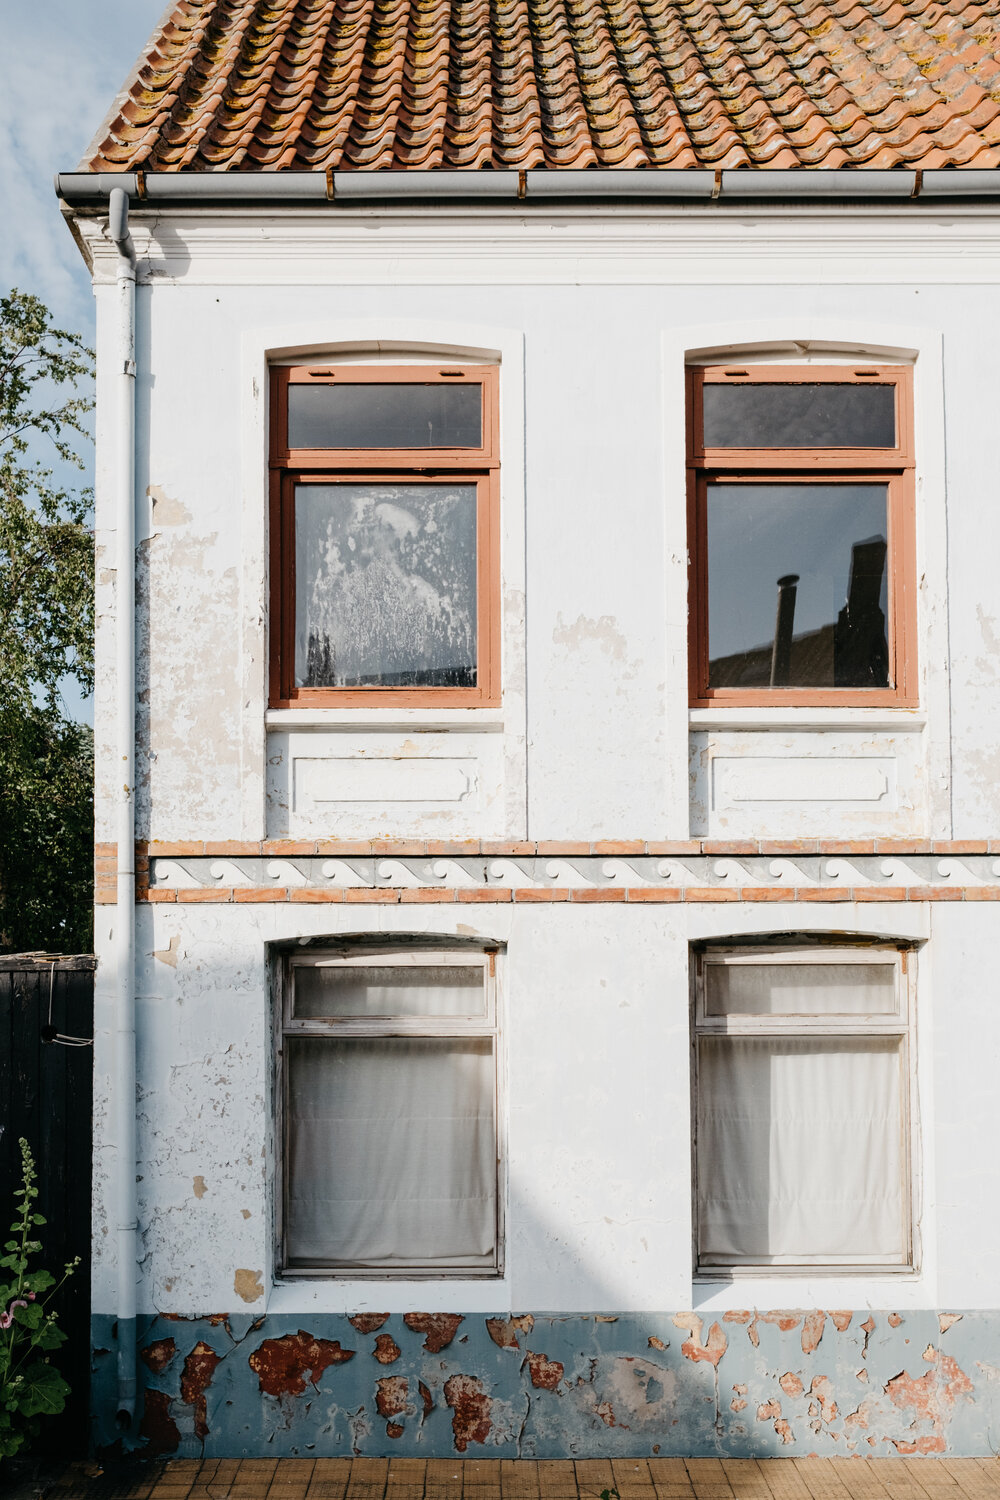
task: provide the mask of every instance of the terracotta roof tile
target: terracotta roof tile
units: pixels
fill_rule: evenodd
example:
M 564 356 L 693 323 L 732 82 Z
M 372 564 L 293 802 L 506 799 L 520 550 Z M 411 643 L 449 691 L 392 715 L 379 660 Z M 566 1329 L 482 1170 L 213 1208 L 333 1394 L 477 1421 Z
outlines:
M 1000 0 L 598 0 L 179 0 L 137 67 L 85 169 L 165 171 L 590 167 L 1000 167 Z

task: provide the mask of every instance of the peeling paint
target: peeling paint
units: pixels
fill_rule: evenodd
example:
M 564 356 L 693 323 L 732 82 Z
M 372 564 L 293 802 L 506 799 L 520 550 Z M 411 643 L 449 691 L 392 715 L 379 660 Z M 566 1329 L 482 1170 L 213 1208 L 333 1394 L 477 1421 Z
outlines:
M 511 1316 L 402 1314 L 321 1315 L 306 1330 L 289 1317 L 218 1313 L 192 1320 L 166 1314 L 140 1320 L 141 1371 L 148 1383 L 144 1443 L 149 1451 L 228 1456 L 274 1453 L 445 1456 L 488 1446 L 500 1456 L 523 1458 L 625 1456 L 641 1451 L 684 1456 L 765 1456 L 798 1451 L 826 1455 L 923 1456 L 990 1451 L 990 1433 L 1000 1426 L 1000 1377 L 978 1352 L 1000 1343 L 1000 1313 L 966 1313 L 948 1327 L 949 1353 L 940 1349 L 939 1313 L 908 1310 L 894 1327 L 887 1312 L 853 1314 L 838 1321 L 826 1313 L 823 1337 L 803 1353 L 802 1327 L 819 1327 L 807 1312 L 728 1317 L 720 1309 L 716 1323 L 697 1313 L 627 1314 L 599 1323 L 593 1314 Z M 115 1359 L 95 1359 L 93 1380 L 102 1442 L 118 1440 L 113 1422 L 107 1434 L 100 1413 L 113 1409 Z M 94 1345 L 114 1351 L 113 1322 L 95 1318 Z M 360 1317 L 377 1319 L 379 1331 L 354 1348 Z M 725 1338 L 720 1330 L 754 1326 L 759 1340 Z M 683 1329 L 683 1343 L 660 1336 L 670 1327 Z M 245 1357 L 229 1355 L 247 1340 Z
M 714 1366 L 718 1365 L 728 1345 L 727 1337 L 718 1322 L 712 1322 L 706 1342 L 702 1344 L 702 1335 L 703 1321 L 700 1316 L 693 1314 L 676 1314 L 672 1320 L 677 1328 L 691 1332 L 691 1338 L 681 1344 L 681 1352 L 687 1358 L 693 1361 L 707 1361 Z
M 388 1320 L 390 1314 L 384 1313 L 353 1314 L 348 1320 L 354 1329 L 363 1334 L 369 1334 L 380 1330 Z
M 807 1313 L 803 1319 L 801 1345 L 804 1354 L 812 1353 L 817 1347 L 822 1339 L 825 1323 L 825 1313 L 821 1310 L 815 1310 Z
M 403 1318 L 405 1325 L 413 1331 L 426 1335 L 423 1347 L 430 1353 L 440 1352 L 451 1343 L 459 1327 L 464 1320 L 462 1315 L 451 1314 L 406 1313 Z
M 453 1411 L 452 1426 L 455 1450 L 464 1454 L 470 1443 L 485 1444 L 489 1436 L 492 1424 L 491 1415 L 491 1401 L 480 1378 L 458 1373 L 446 1381 L 444 1388 L 445 1401 Z
M 155 1341 L 141 1350 L 141 1358 L 148 1369 L 155 1374 L 160 1374 L 169 1366 L 176 1354 L 176 1344 L 173 1338 L 168 1337 Z
M 520 1349 L 518 1334 L 528 1334 L 534 1326 L 534 1318 L 530 1315 L 506 1318 L 491 1318 L 486 1320 L 486 1328 L 492 1340 L 498 1347 L 505 1348 Z
M 176 1452 L 181 1442 L 180 1432 L 171 1414 L 171 1401 L 169 1395 L 161 1391 L 146 1388 L 143 1414 L 140 1426 L 140 1434 L 146 1441 L 146 1452 L 151 1456 Z
M 181 1401 L 194 1407 L 194 1421 L 195 1435 L 203 1440 L 209 1435 L 206 1392 L 216 1368 L 221 1363 L 221 1357 L 205 1342 L 199 1341 L 185 1359 L 180 1386 Z
M 564 1376 L 564 1365 L 558 1361 L 550 1360 L 545 1354 L 529 1352 L 526 1359 L 532 1386 L 538 1389 L 555 1390 Z
M 308 1371 L 311 1383 L 317 1386 L 319 1378 L 328 1367 L 345 1363 L 353 1358 L 355 1351 L 342 1348 L 339 1342 L 316 1338 L 300 1329 L 297 1334 L 266 1340 L 249 1356 L 248 1364 L 258 1375 L 260 1390 L 272 1396 L 297 1395 L 305 1392 L 305 1376 Z
M 407 1408 L 408 1380 L 404 1375 L 380 1378 L 376 1383 L 376 1409 L 379 1415 L 386 1418 L 404 1414 Z

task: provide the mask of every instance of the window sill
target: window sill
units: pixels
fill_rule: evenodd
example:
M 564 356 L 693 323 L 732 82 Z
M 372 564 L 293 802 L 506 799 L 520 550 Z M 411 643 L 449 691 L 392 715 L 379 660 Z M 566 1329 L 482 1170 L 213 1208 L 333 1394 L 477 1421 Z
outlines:
M 708 730 L 782 730 L 811 731 L 855 729 L 899 733 L 919 733 L 926 727 L 927 717 L 924 710 L 908 708 L 822 707 L 795 706 L 783 707 L 758 706 L 754 707 L 721 707 L 689 709 L 689 727 L 692 732 Z
M 425 708 L 394 708 L 386 706 L 367 708 L 318 708 L 268 709 L 265 714 L 265 728 L 270 731 L 285 731 L 295 729 L 347 729 L 410 730 L 421 732 L 458 729 L 468 732 L 501 732 L 504 726 L 503 710 L 498 707 L 445 708 L 429 706 Z
M 488 1279 L 445 1279 L 410 1281 L 389 1279 L 377 1280 L 281 1280 L 272 1285 L 267 1302 L 267 1314 L 299 1315 L 305 1313 L 353 1314 L 370 1309 L 396 1314 L 406 1313 L 427 1304 L 429 1287 L 433 1290 L 432 1304 L 436 1311 L 493 1314 L 509 1305 L 509 1291 L 502 1276 L 494 1274 Z

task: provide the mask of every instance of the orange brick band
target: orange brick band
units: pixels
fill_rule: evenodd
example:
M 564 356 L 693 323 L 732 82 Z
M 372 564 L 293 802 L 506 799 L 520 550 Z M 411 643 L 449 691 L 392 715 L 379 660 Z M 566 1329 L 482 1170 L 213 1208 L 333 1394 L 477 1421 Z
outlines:
M 528 888 L 484 887 L 466 888 L 349 887 L 340 889 L 227 887 L 221 888 L 137 888 L 137 899 L 143 902 L 185 904 L 202 903 L 383 904 L 614 903 L 859 902 L 1000 901 L 1000 884 L 989 886 L 853 887 L 688 887 Z
M 451 841 L 379 840 L 365 841 L 307 840 L 139 842 L 136 846 L 137 863 L 150 857 L 284 857 L 309 856 L 342 857 L 428 857 L 451 856 L 525 857 L 644 856 L 667 857 L 813 854 L 821 856 L 852 855 L 1000 855 L 1000 836 L 975 840 L 927 840 L 888 838 L 861 840 L 825 839 L 696 840 L 678 841 L 608 840 L 592 842 L 545 841 Z M 114 858 L 116 846 L 111 842 L 96 845 L 97 858 Z

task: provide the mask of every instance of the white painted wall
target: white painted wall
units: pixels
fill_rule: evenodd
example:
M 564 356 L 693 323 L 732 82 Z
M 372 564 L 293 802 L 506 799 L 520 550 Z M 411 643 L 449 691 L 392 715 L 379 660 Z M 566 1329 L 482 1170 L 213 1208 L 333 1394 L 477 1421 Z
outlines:
M 463 1311 L 718 1308 L 737 1306 L 997 1307 L 1000 1291 L 981 1250 L 1000 1233 L 1000 1170 L 991 1151 L 1000 1038 L 991 953 L 1000 938 L 1000 912 L 995 904 L 812 905 L 808 907 L 567 905 L 447 907 L 158 906 L 142 908 L 138 931 L 141 1309 L 191 1314 L 247 1309 L 233 1289 L 237 1270 L 259 1272 L 262 1291 L 254 1311 L 459 1309 Z M 266 957 L 268 943 L 303 936 L 363 931 L 474 933 L 506 944 L 500 967 L 508 1173 L 506 1272 L 501 1281 L 381 1282 L 294 1282 L 273 1286 L 272 1028 Z M 734 1284 L 691 1283 L 691 1224 L 688 944 L 700 939 L 791 928 L 905 937 L 918 940 L 917 1016 L 919 1149 L 914 1176 L 920 1223 L 920 1270 L 914 1275 L 755 1278 Z M 110 1004 L 98 987 L 98 1033 L 95 1311 L 113 1311 L 116 1284 L 106 1167 L 113 1154 L 103 1135 Z M 112 914 L 99 912 L 99 953 Z
M 998 362 L 992 334 L 1000 266 L 1000 218 L 958 207 L 943 214 L 887 212 L 587 214 L 411 217 L 339 210 L 271 221 L 219 214 L 135 216 L 140 253 L 139 329 L 140 837 L 215 840 L 293 833 L 600 839 L 805 834 L 985 837 L 995 829 L 1000 722 L 994 434 Z M 695 932 L 684 908 L 462 908 L 462 920 L 509 942 L 504 972 L 511 1188 L 507 1276 L 497 1283 L 292 1285 L 272 1290 L 270 1040 L 265 944 L 286 937 L 362 927 L 449 930 L 458 916 L 433 908 L 161 906 L 140 911 L 139 1056 L 143 1308 L 198 1313 L 235 1308 L 234 1270 L 258 1270 L 273 1309 L 412 1308 L 668 1308 L 735 1300 L 691 1283 L 686 943 L 695 936 L 782 926 L 776 906 L 705 908 Z M 505 699 L 500 713 L 276 716 L 265 722 L 266 570 L 262 377 L 268 351 L 368 350 L 376 340 L 414 357 L 431 344 L 499 354 L 503 387 Z M 814 340 L 813 350 L 903 348 L 916 360 L 921 700 L 916 712 L 688 716 L 683 446 L 678 390 L 685 351 L 768 338 Z M 1000 918 L 988 903 L 927 909 L 831 908 L 827 925 L 928 938 L 919 967 L 924 1270 L 917 1277 L 755 1284 L 756 1305 L 995 1306 L 996 1284 L 976 1258 L 1000 1228 L 989 1153 L 1000 1019 L 991 971 Z M 400 762 L 398 796 L 369 807 L 285 811 L 289 760 L 349 759 L 364 752 Z M 98 423 L 98 838 L 111 837 L 111 591 L 106 420 Z M 114 1150 L 104 1115 L 109 1047 L 105 980 L 99 975 L 95 1312 L 114 1310 L 114 1263 L 104 1193 Z M 473 768 L 476 791 L 437 820 L 407 797 L 405 744 Z M 712 761 L 741 759 L 787 757 L 794 797 L 756 798 L 711 799 Z M 830 759 L 876 761 L 877 796 L 828 797 Z M 92 228 L 101 355 L 110 342 L 109 252 Z M 106 952 L 113 909 L 98 909 L 97 953 Z M 825 925 L 821 906 L 793 919 Z
M 417 832 L 567 838 L 816 832 L 975 836 L 989 820 L 1000 721 L 992 578 L 998 552 L 991 439 L 994 358 L 983 308 L 995 296 L 997 217 L 958 209 L 948 216 L 806 212 L 724 218 L 693 214 L 489 220 L 479 217 L 458 236 L 453 221 L 339 211 L 271 225 L 265 244 L 241 215 L 159 217 L 147 244 L 136 215 L 145 284 L 139 291 L 140 587 L 154 599 L 148 623 L 156 680 L 141 675 L 141 721 L 153 747 L 139 821 L 153 838 L 225 838 L 314 831 L 315 817 L 284 812 L 280 770 L 294 729 L 360 753 L 373 716 L 262 725 L 266 631 L 262 376 L 268 351 L 344 352 L 474 348 L 500 356 L 504 397 L 505 573 L 510 592 L 505 620 L 505 699 L 495 740 L 451 733 L 458 758 L 482 766 L 474 791 L 435 811 L 398 805 L 328 807 L 348 836 Z M 813 340 L 803 358 L 892 350 L 916 364 L 921 602 L 921 708 L 850 724 L 830 713 L 819 737 L 764 723 L 766 751 L 799 759 L 867 756 L 890 763 L 881 789 L 832 805 L 805 769 L 785 806 L 711 795 L 710 759 L 764 753 L 764 744 L 709 714 L 696 715 L 690 742 L 685 697 L 686 578 L 680 381 L 685 350 L 768 344 L 771 358 L 789 358 L 790 339 Z M 101 241 L 97 261 L 102 342 L 111 312 L 102 283 L 108 261 Z M 408 282 L 399 284 L 399 244 L 409 235 L 427 254 L 407 257 Z M 835 280 L 825 250 L 832 237 L 840 246 Z M 694 792 L 685 795 L 689 750 Z

